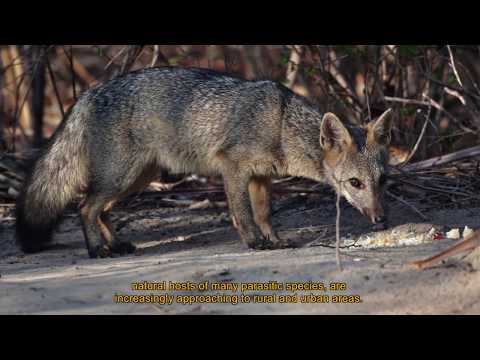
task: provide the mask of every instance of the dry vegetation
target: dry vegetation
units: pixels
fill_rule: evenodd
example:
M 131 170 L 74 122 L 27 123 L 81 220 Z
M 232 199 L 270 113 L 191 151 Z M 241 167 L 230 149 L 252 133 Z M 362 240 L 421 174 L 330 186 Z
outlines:
M 480 142 L 480 46 L 374 45 L 0 45 L 0 275 L 4 293 L 0 298 L 0 313 L 352 313 L 480 313 L 479 290 L 480 248 L 473 252 L 469 260 L 420 272 L 404 267 L 407 263 L 423 270 L 451 256 L 480 247 Z M 391 168 L 386 194 L 393 220 L 389 230 L 372 232 L 371 225 L 344 202 L 336 205 L 342 208 L 342 224 L 336 228 L 347 240 L 342 248 L 344 271 L 341 275 L 334 267 L 333 243 L 335 223 L 334 194 L 330 188 L 299 178 L 276 179 L 274 183 L 274 217 L 282 235 L 299 243 L 301 248 L 267 252 L 246 252 L 230 223 L 222 181 L 194 176 L 171 178 L 152 183 L 146 191 L 123 199 L 114 210 L 116 232 L 125 239 L 132 240 L 145 252 L 140 259 L 124 258 L 94 262 L 87 258 L 76 204 L 72 204 L 56 236 L 59 241 L 44 253 L 26 256 L 16 247 L 14 239 L 14 202 L 23 181 L 28 161 L 53 133 L 81 92 L 119 74 L 147 67 L 164 65 L 205 67 L 232 73 L 248 79 L 265 78 L 281 82 L 297 93 L 306 96 L 324 112 L 331 111 L 353 122 L 368 122 L 389 108 L 394 108 L 394 131 L 391 149 Z M 193 307 L 113 306 L 110 296 L 139 278 L 156 281 L 160 277 L 175 280 L 245 281 L 340 279 L 366 298 L 358 307 L 282 306 Z M 467 226 L 475 231 L 463 240 L 454 242 L 444 237 L 449 229 L 460 230 Z M 399 239 L 409 241 L 407 246 L 390 247 Z M 365 246 L 367 240 L 376 242 L 376 247 Z
M 474 159 L 480 152 L 478 145 L 478 129 L 480 125 L 480 64 L 477 60 L 480 55 L 480 47 L 472 46 L 380 45 L 331 46 L 321 45 L 52 45 L 5 45 L 0 47 L 1 61 L 0 90 L 0 198 L 10 203 L 16 196 L 24 175 L 23 159 L 28 158 L 55 130 L 68 108 L 74 104 L 79 94 L 98 83 L 122 73 L 146 67 L 168 65 L 207 67 L 236 74 L 246 78 L 268 78 L 282 82 L 296 92 L 307 97 L 324 111 L 332 111 L 359 123 L 368 121 L 390 107 L 395 109 L 394 144 L 391 149 L 392 162 L 395 166 L 388 195 L 394 200 L 401 201 L 424 218 L 423 212 L 408 197 L 421 202 L 422 209 L 437 207 L 439 203 L 450 206 L 465 206 L 478 201 L 478 162 Z M 290 183 L 281 183 L 282 189 L 288 191 Z

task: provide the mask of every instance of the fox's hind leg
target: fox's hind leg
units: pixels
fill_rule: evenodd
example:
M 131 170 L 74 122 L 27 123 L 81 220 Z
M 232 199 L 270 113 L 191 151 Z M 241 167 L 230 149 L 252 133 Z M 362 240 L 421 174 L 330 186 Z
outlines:
M 135 252 L 136 248 L 131 242 L 124 241 L 120 241 L 115 238 L 115 233 L 113 224 L 111 222 L 110 217 L 109 210 L 105 210 L 97 219 L 100 230 L 102 234 L 103 238 L 110 248 L 113 253 L 122 255 L 126 254 L 130 254 Z
M 109 199 L 103 195 L 95 194 L 90 194 L 85 201 L 81 211 L 82 226 L 86 242 L 87 249 L 90 257 L 95 258 L 99 257 L 104 258 L 111 255 L 111 249 L 104 238 L 104 231 L 109 231 L 100 219 L 101 214 L 105 206 L 109 201 Z
M 116 238 L 114 234 L 114 230 L 109 218 L 108 213 L 114 203 L 131 194 L 142 190 L 159 174 L 159 170 L 156 166 L 150 165 L 134 168 L 129 168 L 129 174 L 111 174 L 106 177 L 97 178 L 95 183 L 91 185 L 89 194 L 81 210 L 82 219 L 84 232 L 90 257 L 94 258 L 99 257 L 107 257 L 113 254 L 118 254 L 133 253 L 136 249 L 134 245 L 126 241 L 121 241 Z M 111 183 L 112 178 L 122 179 L 121 185 Z
M 129 185 L 127 189 L 114 197 L 110 201 L 106 206 L 99 219 L 100 228 L 104 238 L 111 248 L 112 252 L 120 255 L 129 254 L 135 252 L 136 248 L 131 242 L 118 240 L 114 235 L 114 228 L 110 220 L 109 212 L 115 203 L 121 199 L 135 193 L 143 191 L 156 177 L 160 175 L 160 169 L 154 165 L 149 165 L 144 167 L 134 181 Z
M 254 177 L 250 180 L 249 187 L 249 193 L 255 221 L 260 228 L 265 237 L 273 242 L 275 248 L 282 248 L 290 246 L 292 245 L 290 243 L 279 238 L 271 223 L 271 182 L 270 178 L 262 177 Z
M 133 253 L 136 249 L 134 245 L 129 242 L 117 240 L 114 234 L 114 230 L 107 212 L 121 196 L 121 194 L 113 197 L 102 194 L 103 195 L 89 195 L 86 200 L 84 205 L 81 210 L 82 223 L 88 251 L 91 258 L 103 258 L 111 256 L 114 254 L 120 254 Z

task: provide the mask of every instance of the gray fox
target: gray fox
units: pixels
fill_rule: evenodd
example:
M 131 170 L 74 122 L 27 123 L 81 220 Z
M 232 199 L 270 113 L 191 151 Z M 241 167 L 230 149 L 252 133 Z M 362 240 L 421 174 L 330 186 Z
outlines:
M 93 258 L 134 252 L 133 244 L 116 240 L 108 214 L 114 203 L 123 197 L 143 189 L 161 173 L 183 174 L 222 175 L 232 221 L 245 245 L 255 249 L 283 248 L 292 245 L 278 236 L 271 224 L 271 177 L 292 176 L 303 177 L 330 184 L 375 224 L 385 219 L 382 203 L 382 187 L 385 176 L 392 121 L 388 111 L 364 127 L 346 125 L 332 113 L 322 114 L 305 99 L 274 81 L 250 81 L 207 69 L 174 67 L 161 67 L 141 70 L 112 79 L 82 94 L 34 163 L 18 199 L 16 210 L 16 238 L 24 252 L 36 252 L 44 248 L 65 208 L 78 194 L 86 194 L 80 213 L 89 256 Z

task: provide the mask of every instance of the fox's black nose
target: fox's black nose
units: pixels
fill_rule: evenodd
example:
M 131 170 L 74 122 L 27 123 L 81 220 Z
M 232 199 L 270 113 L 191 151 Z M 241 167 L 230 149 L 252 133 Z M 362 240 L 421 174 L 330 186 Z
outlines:
M 373 224 L 373 230 L 379 231 L 382 230 L 386 230 L 388 227 L 388 220 L 386 216 L 375 216 L 372 218 L 374 226 Z
M 374 219 L 374 223 L 376 224 L 385 223 L 387 219 L 386 216 L 375 216 Z

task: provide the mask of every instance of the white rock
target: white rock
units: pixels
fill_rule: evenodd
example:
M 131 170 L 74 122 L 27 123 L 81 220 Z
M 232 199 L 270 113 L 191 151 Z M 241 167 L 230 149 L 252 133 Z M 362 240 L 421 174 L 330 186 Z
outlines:
M 463 238 L 465 238 L 472 234 L 473 234 L 474 230 L 473 230 L 467 226 L 466 225 L 463 231 Z
M 450 239 L 460 239 L 460 230 L 457 228 L 455 228 L 446 233 L 447 238 Z

